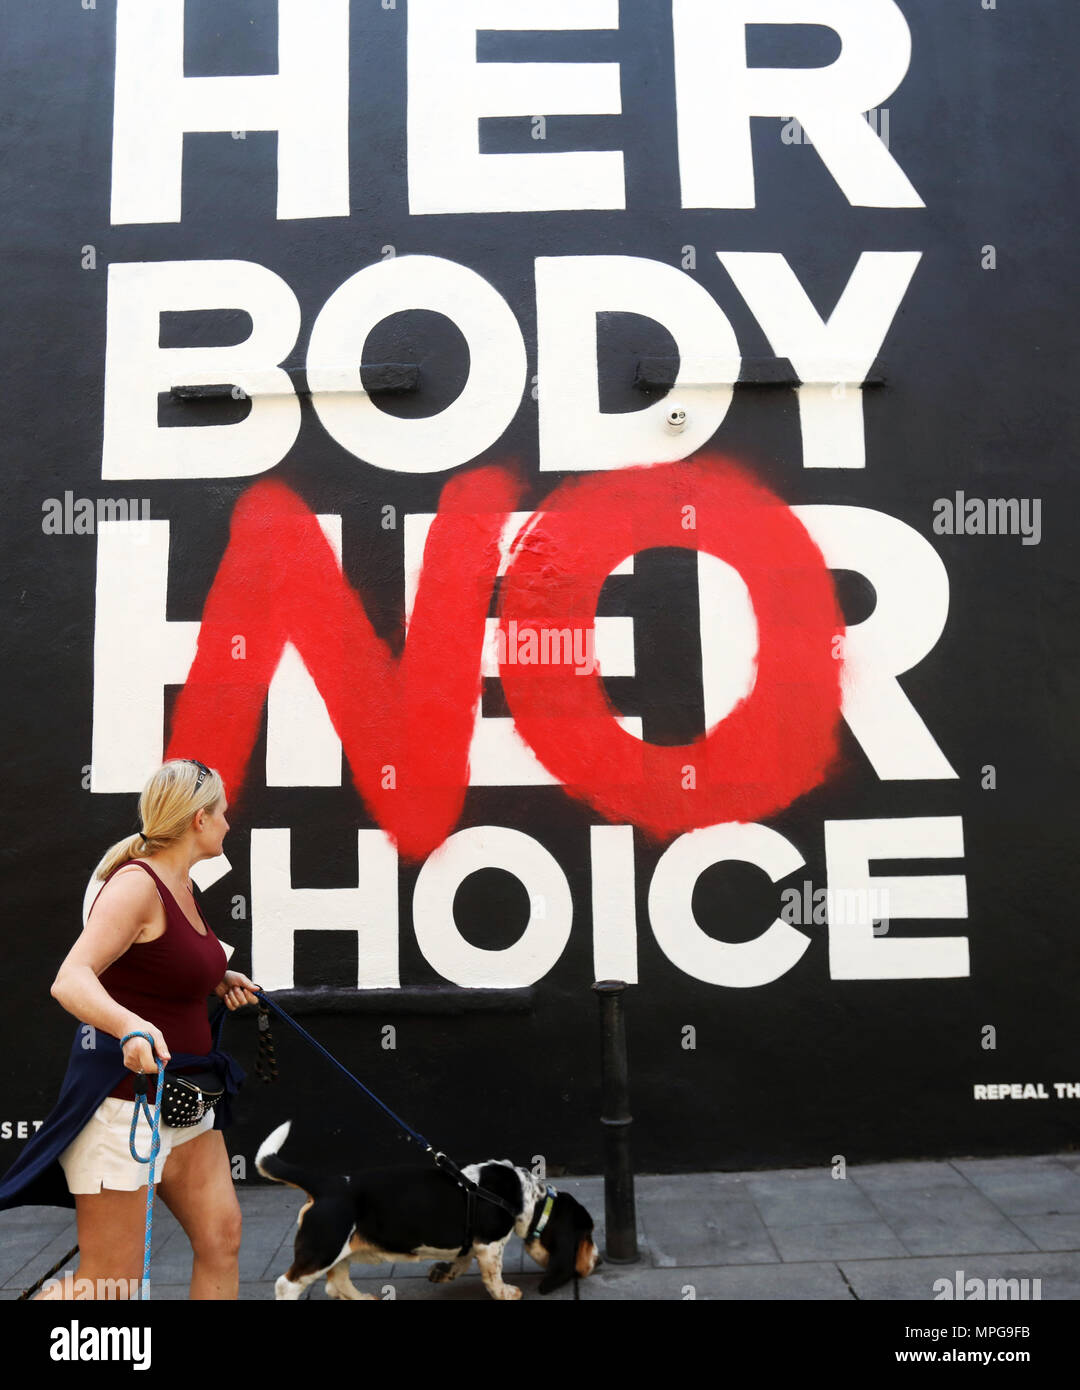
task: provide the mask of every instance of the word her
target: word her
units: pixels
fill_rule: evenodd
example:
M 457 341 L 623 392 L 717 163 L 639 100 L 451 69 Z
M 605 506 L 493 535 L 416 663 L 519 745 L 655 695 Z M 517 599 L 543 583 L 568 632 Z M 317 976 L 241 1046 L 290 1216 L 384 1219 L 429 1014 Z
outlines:
M 74 498 L 71 490 L 64 492 L 63 500 L 49 497 L 42 504 L 42 529 L 45 535 L 68 534 L 94 534 L 104 521 L 142 521 L 150 518 L 150 499 Z
M 805 132 L 851 206 L 923 208 L 921 196 L 863 116 L 897 91 L 909 67 L 913 34 L 894 0 L 803 0 L 764 12 L 757 0 L 676 0 L 670 7 L 674 104 L 664 114 L 674 132 L 680 203 L 685 208 L 754 208 L 757 204 L 751 122 L 754 117 L 793 118 Z M 351 7 L 342 0 L 312 5 L 309 0 L 278 0 L 279 65 L 277 73 L 184 77 L 185 14 L 183 0 L 124 0 L 117 6 L 111 204 L 112 224 L 180 221 L 184 132 L 271 130 L 278 134 L 278 219 L 348 217 L 352 211 L 349 176 Z M 486 3 L 409 0 L 403 88 L 407 145 L 404 167 L 410 215 L 625 209 L 628 194 L 622 149 L 488 155 L 478 152 L 480 120 L 498 117 L 621 116 L 628 75 L 618 61 L 498 63 L 478 57 L 479 31 L 619 30 L 617 0 L 575 0 L 575 4 L 533 5 L 524 0 Z M 763 69 L 750 63 L 746 31 L 763 24 L 823 25 L 840 37 L 840 56 L 827 66 Z
M 77 1320 L 72 1320 L 68 1326 L 53 1328 L 50 1356 L 53 1361 L 88 1361 L 111 1360 L 131 1362 L 134 1370 L 148 1370 L 151 1363 L 151 1328 L 80 1326 Z
M 934 534 L 969 535 L 1021 535 L 1023 545 L 1038 544 L 1041 538 L 1041 499 L 965 498 L 963 491 L 956 491 L 955 500 L 940 498 L 933 503 L 934 514 L 933 528 Z

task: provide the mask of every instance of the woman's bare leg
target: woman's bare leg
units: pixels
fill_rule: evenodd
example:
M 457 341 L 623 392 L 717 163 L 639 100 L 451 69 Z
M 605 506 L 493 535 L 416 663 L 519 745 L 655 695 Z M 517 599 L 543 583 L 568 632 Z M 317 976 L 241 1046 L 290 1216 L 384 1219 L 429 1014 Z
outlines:
M 159 1195 L 176 1217 L 191 1242 L 194 1258 L 189 1298 L 193 1300 L 235 1300 L 238 1295 L 238 1257 L 241 1234 L 241 1216 L 223 1135 L 220 1131 L 211 1130 L 171 1151 L 159 1187 Z
M 136 1297 L 143 1267 L 146 1197 L 146 1186 L 132 1192 L 103 1189 L 98 1194 L 77 1194 L 75 1198 L 80 1256 L 78 1271 L 70 1279 L 66 1273 L 46 1282 L 36 1299 L 83 1299 Z

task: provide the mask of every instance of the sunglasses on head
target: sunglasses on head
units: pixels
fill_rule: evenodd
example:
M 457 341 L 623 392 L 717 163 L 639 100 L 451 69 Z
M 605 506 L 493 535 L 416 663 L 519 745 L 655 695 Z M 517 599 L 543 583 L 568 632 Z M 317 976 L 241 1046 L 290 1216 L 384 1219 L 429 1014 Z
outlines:
M 210 769 L 197 760 L 188 758 L 183 760 L 196 766 L 200 771 L 195 790 L 197 793 L 206 777 L 210 775 Z

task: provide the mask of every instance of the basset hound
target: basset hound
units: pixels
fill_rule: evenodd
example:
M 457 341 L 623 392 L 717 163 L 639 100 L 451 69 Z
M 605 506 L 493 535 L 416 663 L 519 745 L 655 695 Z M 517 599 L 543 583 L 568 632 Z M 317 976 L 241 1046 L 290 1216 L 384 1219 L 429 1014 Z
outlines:
M 349 1277 L 349 1264 L 436 1260 L 428 1278 L 446 1283 L 467 1271 L 475 1255 L 485 1287 L 494 1299 L 521 1299 L 522 1289 L 502 1281 L 503 1251 L 512 1233 L 520 1236 L 530 1257 L 546 1271 L 538 1290 L 548 1294 L 574 1277 L 591 1275 L 598 1259 L 591 1216 L 579 1202 L 505 1159 L 471 1164 L 459 1171 L 474 1184 L 501 1200 L 501 1206 L 478 1194 L 471 1198 L 448 1171 L 432 1165 L 374 1169 L 329 1176 L 290 1163 L 280 1156 L 291 1122 L 275 1129 L 260 1146 L 254 1165 L 265 1178 L 299 1187 L 309 1197 L 299 1214 L 292 1264 L 275 1282 L 276 1299 L 297 1299 L 309 1285 L 325 1274 L 327 1296 L 344 1299 L 374 1299 L 356 1289 Z

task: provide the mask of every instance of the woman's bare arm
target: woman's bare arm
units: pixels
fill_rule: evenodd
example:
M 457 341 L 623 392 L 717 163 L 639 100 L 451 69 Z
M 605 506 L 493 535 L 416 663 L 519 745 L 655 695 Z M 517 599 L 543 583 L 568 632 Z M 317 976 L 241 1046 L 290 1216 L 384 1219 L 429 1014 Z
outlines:
M 60 966 L 50 992 L 65 1009 L 80 1020 L 119 1039 L 129 1032 L 142 1031 L 152 1034 L 157 1054 L 166 1063 L 170 1057 L 164 1038 L 153 1024 L 118 1004 L 101 984 L 98 977 L 156 921 L 157 891 L 152 881 L 142 873 L 117 873 L 100 892 L 86 926 Z M 156 1071 L 156 1065 L 145 1039 L 133 1038 L 124 1047 L 124 1062 L 132 1070 Z

